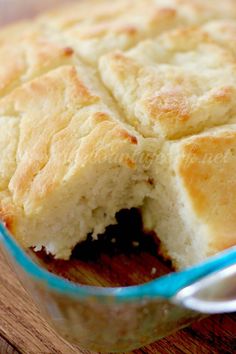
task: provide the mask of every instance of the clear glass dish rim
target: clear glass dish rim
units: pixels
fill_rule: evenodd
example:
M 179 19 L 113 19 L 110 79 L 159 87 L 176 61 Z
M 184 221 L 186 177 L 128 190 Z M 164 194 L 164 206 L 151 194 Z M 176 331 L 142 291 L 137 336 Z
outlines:
M 217 255 L 198 265 L 179 272 L 174 272 L 151 281 L 140 285 L 125 287 L 104 288 L 95 286 L 80 285 L 71 281 L 69 281 L 48 271 L 33 261 L 17 243 L 2 223 L 0 223 L 0 242 L 4 245 L 5 249 L 11 257 L 29 277 L 36 281 L 42 282 L 52 291 L 73 297 L 82 298 L 94 297 L 100 300 L 106 300 L 111 299 L 120 302 L 149 299 L 154 299 L 158 298 L 167 300 L 176 295 L 179 291 L 203 277 L 236 263 L 236 247 L 233 247 Z

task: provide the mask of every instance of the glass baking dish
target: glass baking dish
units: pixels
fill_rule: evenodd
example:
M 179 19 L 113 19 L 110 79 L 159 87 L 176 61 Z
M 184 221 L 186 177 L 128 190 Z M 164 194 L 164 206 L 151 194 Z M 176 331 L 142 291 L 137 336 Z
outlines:
M 127 287 L 105 288 L 79 285 L 47 271 L 21 249 L 2 224 L 0 224 L 0 245 L 8 260 L 13 266 L 23 285 L 31 295 L 47 319 L 60 334 L 71 343 L 88 349 L 100 352 L 126 352 L 141 347 L 157 340 L 189 324 L 195 319 L 200 318 L 203 314 L 192 309 L 198 309 L 198 305 L 192 306 L 189 300 L 189 294 L 193 289 L 192 287 L 200 284 L 203 277 L 203 283 L 210 284 L 212 276 L 218 280 L 218 300 L 212 305 L 212 289 L 216 290 L 215 286 L 210 287 L 210 297 L 205 297 L 201 303 L 204 313 L 213 313 L 236 310 L 235 280 L 231 296 L 227 291 L 227 298 L 225 303 L 222 291 L 225 287 L 219 280 L 225 279 L 220 272 L 231 268 L 230 266 L 236 263 L 236 248 L 231 249 L 213 258 L 202 264 L 181 272 L 173 273 L 160 277 L 153 281 L 140 285 Z M 232 279 L 227 279 L 229 285 L 236 276 L 236 268 Z M 203 290 L 209 289 L 207 284 Z M 195 295 L 190 298 L 196 300 Z M 230 302 L 230 296 L 234 298 Z M 224 306 L 230 303 L 230 307 Z

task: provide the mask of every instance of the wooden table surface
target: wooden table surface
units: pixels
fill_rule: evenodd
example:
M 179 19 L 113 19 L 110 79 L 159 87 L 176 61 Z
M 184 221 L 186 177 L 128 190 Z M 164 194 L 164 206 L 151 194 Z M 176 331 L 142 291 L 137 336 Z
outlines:
M 1 253 L 0 254 L 0 333 L 0 354 L 15 354 L 19 353 L 30 354 L 70 354 L 74 353 L 89 354 L 89 352 L 75 347 L 67 343 L 55 333 L 41 316 L 38 310 L 32 301 L 18 281 L 15 275 L 9 267 Z M 214 316 L 195 323 L 190 327 L 180 331 L 171 336 L 145 348 L 135 351 L 134 354 L 151 353 L 149 354 L 165 353 L 178 354 L 182 353 L 191 354 L 212 354 L 216 353 L 223 354 L 231 354 L 236 353 L 236 314 L 229 314 L 231 315 Z

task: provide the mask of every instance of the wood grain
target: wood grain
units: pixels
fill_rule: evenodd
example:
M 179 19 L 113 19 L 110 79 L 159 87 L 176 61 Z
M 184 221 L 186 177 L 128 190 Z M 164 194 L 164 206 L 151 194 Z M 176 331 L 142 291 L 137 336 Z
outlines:
M 0 265 L 1 269 L 0 276 L 0 282 L 1 286 L 0 293 L 0 333 L 15 347 L 22 353 L 27 354 L 71 354 L 78 353 L 78 350 L 74 348 L 58 336 L 41 317 L 38 310 L 16 278 L 14 274 L 6 263 L 4 257 L 0 253 Z M 1 348 L 0 353 L 4 354 L 4 349 L 0 347 Z
M 2 337 L 0 337 L 0 353 L 13 354 L 19 354 L 19 351 L 14 348 L 9 342 Z

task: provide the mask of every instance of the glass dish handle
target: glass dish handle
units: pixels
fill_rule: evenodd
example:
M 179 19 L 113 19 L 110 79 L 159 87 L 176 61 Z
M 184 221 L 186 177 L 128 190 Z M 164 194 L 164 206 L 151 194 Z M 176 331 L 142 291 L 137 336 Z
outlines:
M 236 311 L 236 263 L 219 271 L 205 277 L 197 281 L 191 285 L 186 287 L 178 292 L 172 299 L 174 303 L 199 312 L 208 314 L 212 314 L 234 312 Z

